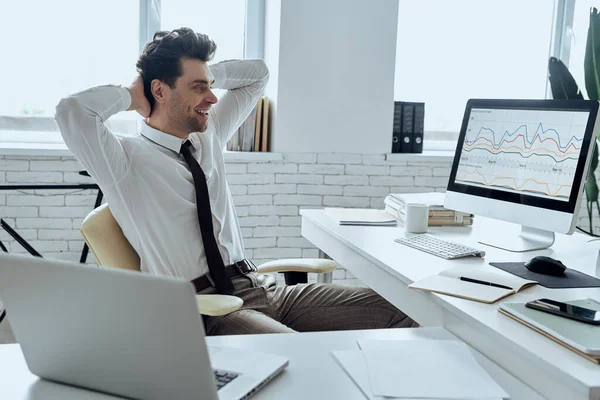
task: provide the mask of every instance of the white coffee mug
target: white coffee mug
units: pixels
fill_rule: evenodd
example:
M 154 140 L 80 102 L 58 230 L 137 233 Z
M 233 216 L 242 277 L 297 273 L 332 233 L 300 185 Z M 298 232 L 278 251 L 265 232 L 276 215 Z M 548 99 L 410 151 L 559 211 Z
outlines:
M 425 204 L 415 203 L 407 203 L 405 210 L 405 228 L 406 232 L 413 233 L 423 233 L 427 232 L 428 226 L 429 206 Z

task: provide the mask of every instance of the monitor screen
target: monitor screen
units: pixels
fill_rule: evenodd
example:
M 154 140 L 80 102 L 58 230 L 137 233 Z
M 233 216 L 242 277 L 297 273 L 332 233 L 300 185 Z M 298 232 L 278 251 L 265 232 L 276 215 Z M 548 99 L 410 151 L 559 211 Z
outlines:
M 469 102 L 464 119 L 448 189 L 465 193 L 568 212 L 572 212 L 578 191 L 581 187 L 581 174 L 584 167 L 597 110 L 584 101 L 570 104 L 564 101 L 512 101 L 494 101 L 477 100 Z

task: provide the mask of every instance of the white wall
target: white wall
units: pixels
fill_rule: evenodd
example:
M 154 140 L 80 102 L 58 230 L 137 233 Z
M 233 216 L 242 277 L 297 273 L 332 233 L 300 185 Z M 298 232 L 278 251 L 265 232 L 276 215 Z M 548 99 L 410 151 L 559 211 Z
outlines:
M 271 81 L 276 80 L 277 90 L 274 113 L 276 125 L 272 135 L 272 150 L 276 152 L 330 152 L 372 154 L 390 153 L 391 141 L 398 2 L 394 0 L 301 0 L 282 0 L 281 4 L 278 66 L 271 60 L 266 60 L 271 70 L 277 69 L 277 73 L 271 76 Z M 274 12 L 267 15 L 268 23 L 273 23 Z M 272 44 L 273 38 L 268 36 L 266 40 Z
M 270 120 L 271 132 L 276 132 L 277 128 L 277 118 L 273 118 L 273 114 L 277 113 L 279 70 L 279 47 L 280 41 L 279 36 L 280 32 L 281 12 L 281 0 L 267 0 L 265 6 L 265 31 L 264 54 L 264 61 L 268 64 L 270 76 L 269 82 L 265 90 L 265 95 L 270 99 Z
M 330 153 L 272 153 L 264 157 L 255 153 L 232 153 L 225 156 L 228 179 L 242 230 L 247 256 L 258 264 L 280 258 L 305 258 L 318 257 L 318 249 L 301 237 L 301 218 L 298 211 L 303 208 L 341 207 L 384 208 L 384 197 L 390 193 L 445 191 L 452 160 L 429 158 L 417 161 L 387 160 L 384 154 L 374 155 Z M 84 218 L 93 209 L 96 193 L 91 190 L 13 190 L 0 192 L 0 216 L 46 257 L 78 261 L 83 244 L 79 229 Z M 0 156 L 0 184 L 31 183 L 90 183 L 91 179 L 76 173 L 82 167 L 72 157 Z M 22 253 L 26 251 L 0 228 L 0 241 L 8 245 L 11 252 Z M 582 204 L 578 225 L 589 229 L 587 217 Z M 345 271 L 341 270 L 334 274 L 334 279 L 346 279 Z M 90 253 L 89 262 L 95 262 Z
M 303 208 L 342 207 L 363 207 L 384 208 L 383 200 L 388 193 L 444 191 L 452 161 L 428 159 L 417 161 L 387 160 L 384 154 L 375 155 L 328 153 L 294 153 L 280 154 L 235 153 L 226 155 L 227 173 L 242 231 L 247 256 L 257 264 L 279 258 L 311 258 L 320 256 L 318 250 L 301 235 L 301 218 L 298 211 Z M 47 258 L 79 261 L 83 242 L 79 229 L 84 217 L 92 210 L 96 196 L 94 191 L 65 190 L 0 191 L 0 216 Z M 57 183 L 90 182 L 90 178 L 84 178 L 76 173 L 82 167 L 71 157 L 0 156 L 0 183 Z M 334 283 L 349 285 L 363 285 L 341 266 L 333 273 Z M 24 249 L 0 228 L 0 240 L 9 247 L 10 252 L 25 253 Z M 7 319 L 0 323 L 0 344 L 15 341 Z M 578 224 L 588 230 L 589 225 L 583 204 Z M 94 260 L 90 253 L 87 261 L 93 264 Z M 309 280 L 314 281 L 317 277 L 310 273 Z M 595 226 L 599 223 L 595 212 Z
M 258 264 L 280 258 L 305 258 L 318 257 L 318 249 L 301 237 L 299 209 L 304 208 L 341 207 L 384 207 L 383 199 L 389 193 L 442 190 L 446 187 L 450 161 L 386 161 L 384 154 L 374 155 L 327 153 L 271 153 L 265 156 L 254 153 L 230 153 L 225 156 L 228 179 L 242 230 L 247 256 Z M 93 209 L 96 193 L 92 190 L 13 190 L 0 192 L 0 216 L 46 257 L 78 261 L 83 244 L 79 229 L 84 218 Z M 0 156 L 0 184 L 31 183 L 90 183 L 91 179 L 76 173 L 82 168 L 78 162 L 70 157 Z M 8 245 L 10 252 L 22 253 L 26 251 L 0 228 L 0 240 Z M 345 270 L 335 272 L 334 279 L 346 279 Z M 89 262 L 95 262 L 90 253 Z

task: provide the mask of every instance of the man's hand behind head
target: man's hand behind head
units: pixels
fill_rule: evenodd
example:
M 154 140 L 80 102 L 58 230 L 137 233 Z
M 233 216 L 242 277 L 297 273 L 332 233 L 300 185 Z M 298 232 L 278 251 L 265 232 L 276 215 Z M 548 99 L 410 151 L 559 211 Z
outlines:
M 139 75 L 128 89 L 131 95 L 131 105 L 128 110 L 134 110 L 138 112 L 142 117 L 147 118 L 149 117 L 151 112 L 151 108 L 150 104 L 145 95 L 144 90 L 143 76 Z

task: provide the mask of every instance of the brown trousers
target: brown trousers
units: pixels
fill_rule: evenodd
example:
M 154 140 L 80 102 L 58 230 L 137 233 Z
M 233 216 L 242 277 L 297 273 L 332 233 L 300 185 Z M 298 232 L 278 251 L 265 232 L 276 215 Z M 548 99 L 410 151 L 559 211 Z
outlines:
M 225 316 L 204 318 L 207 335 L 220 335 L 322 331 L 412 327 L 418 326 L 415 322 L 372 290 L 367 288 L 349 287 L 330 284 L 302 284 L 286 286 L 276 286 L 274 276 L 252 273 L 231 279 L 235 288 L 234 295 L 244 300 L 243 308 Z M 204 293 L 210 293 L 212 289 L 207 289 Z

